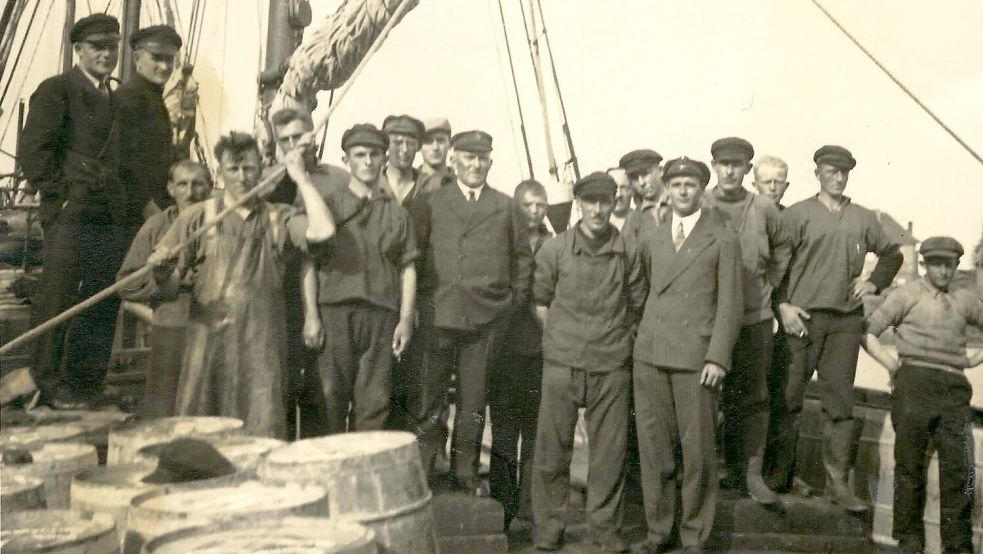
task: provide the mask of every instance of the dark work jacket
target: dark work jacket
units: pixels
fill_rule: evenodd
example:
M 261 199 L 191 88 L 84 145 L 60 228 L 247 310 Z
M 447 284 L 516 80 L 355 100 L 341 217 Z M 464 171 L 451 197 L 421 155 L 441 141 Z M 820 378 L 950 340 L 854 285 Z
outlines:
M 170 117 L 162 98 L 163 88 L 150 82 L 138 73 L 120 87 L 117 92 L 120 100 L 122 129 L 120 177 L 130 196 L 131 208 L 140 213 L 147 200 L 152 200 L 162 209 L 173 203 L 166 189 L 169 169 L 175 158 Z
M 542 329 L 534 314 L 534 304 L 530 295 L 530 300 L 525 305 L 517 306 L 506 331 L 505 346 L 509 354 L 529 356 L 542 355 Z M 544 225 L 540 225 L 539 231 L 542 238 L 535 246 L 531 242 L 529 228 L 520 229 L 520 248 L 530 253 L 534 259 L 536 254 L 545 241 L 553 236 Z M 535 263 L 528 275 L 530 292 L 532 289 Z
M 77 66 L 67 72 L 44 80 L 32 95 L 28 114 L 18 147 L 18 157 L 29 184 L 42 193 L 40 216 L 42 223 L 47 223 L 60 213 L 66 201 L 70 201 L 66 209 L 78 215 L 87 214 L 103 218 L 114 213 L 121 216 L 126 207 L 119 185 L 119 102 L 114 92 L 105 96 L 97 90 Z

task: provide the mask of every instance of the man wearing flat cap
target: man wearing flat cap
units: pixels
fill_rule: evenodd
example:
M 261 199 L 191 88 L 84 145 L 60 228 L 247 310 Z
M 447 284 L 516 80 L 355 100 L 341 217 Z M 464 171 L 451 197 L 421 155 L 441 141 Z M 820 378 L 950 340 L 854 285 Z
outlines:
M 828 145 L 818 149 L 814 156 L 820 191 L 817 195 L 792 205 L 782 213 L 783 223 L 790 237 L 792 253 L 788 274 L 778 292 L 779 311 L 789 344 L 790 361 L 785 392 L 785 407 L 775 437 L 771 483 L 781 490 L 790 485 L 794 471 L 799 421 L 807 385 L 817 370 L 824 385 L 821 390 L 823 441 L 823 463 L 827 478 L 827 494 L 831 501 L 852 512 L 864 512 L 868 506 L 853 494 L 847 482 L 853 439 L 853 387 L 859 350 L 863 336 L 863 296 L 877 293 L 889 286 L 903 262 L 903 255 L 881 225 L 874 212 L 852 202 L 843 192 L 857 160 L 842 146 Z M 862 277 L 865 256 L 869 253 L 878 255 L 878 263 L 867 280 Z
M 423 189 L 428 192 L 436 189 L 445 184 L 452 184 L 455 180 L 452 170 L 448 167 L 447 160 L 450 149 L 451 125 L 446 118 L 438 117 L 426 119 L 424 123 L 424 135 L 421 147 L 421 157 L 423 162 L 419 168 L 419 172 L 426 180 Z
M 639 241 L 640 237 L 657 227 L 670 212 L 668 196 L 663 183 L 662 156 L 653 150 L 641 149 L 627 153 L 619 161 L 619 166 L 625 173 L 635 192 L 635 207 L 627 216 L 620 232 L 631 240 Z
M 919 247 L 926 275 L 891 292 L 880 306 L 867 320 L 866 348 L 888 371 L 891 384 L 891 418 L 896 435 L 894 446 L 894 502 L 893 537 L 899 541 L 899 551 L 903 553 L 923 552 L 926 545 L 923 518 L 925 507 L 927 453 L 931 442 L 938 455 L 940 513 L 931 515 L 939 518 L 943 552 L 973 552 L 972 536 L 973 490 L 976 477 L 972 454 L 967 455 L 967 445 L 972 445 L 973 412 L 970 402 L 973 390 L 963 371 L 983 363 L 983 350 L 968 357 L 966 348 L 969 326 L 983 331 L 983 303 L 967 289 L 954 290 L 950 287 L 964 248 L 952 237 L 939 236 L 926 239 Z M 877 337 L 889 328 L 894 328 L 897 356 L 886 350 Z
M 531 254 L 520 248 L 518 222 L 508 196 L 487 185 L 487 175 L 491 167 L 492 137 L 483 131 L 475 130 L 457 134 L 452 138 L 457 184 L 442 187 L 429 195 L 421 221 L 420 243 L 425 245 L 424 275 L 434 310 L 434 334 L 423 381 L 422 411 L 419 415 L 422 456 L 425 470 L 429 471 L 438 450 L 445 448 L 447 430 L 441 417 L 452 373 L 456 368 L 458 379 L 451 472 L 460 487 L 472 494 L 484 494 L 484 487 L 477 475 L 493 347 L 500 338 L 503 326 L 514 307 L 525 305 L 529 285 L 528 272 L 531 266 Z
M 725 377 L 721 400 L 723 415 L 721 438 L 727 471 L 724 485 L 740 490 L 761 504 L 775 504 L 779 499 L 763 480 L 762 474 L 769 417 L 769 393 L 767 379 L 774 347 L 773 334 L 772 292 L 780 283 L 786 272 L 790 255 L 789 240 L 781 225 L 780 213 L 773 202 L 744 188 L 744 179 L 751 169 L 754 150 L 749 141 L 736 137 L 718 139 L 711 145 L 712 165 L 718 183 L 704 195 L 704 206 L 715 209 L 738 235 L 742 254 L 744 305 L 741 330 L 732 355 L 732 367 Z
M 555 551 L 562 546 L 570 487 L 570 466 L 578 408 L 584 408 L 590 448 L 586 508 L 591 542 L 601 545 L 605 552 L 627 552 L 629 546 L 620 536 L 624 509 L 625 463 L 631 374 L 629 360 L 638 319 L 645 301 L 646 289 L 636 247 L 618 232 L 609 221 L 618 185 L 604 172 L 594 172 L 574 185 L 574 195 L 583 216 L 575 226 L 546 241 L 537 254 L 533 292 L 537 315 L 543 326 L 543 376 L 533 475 L 533 504 L 536 548 Z
M 678 529 L 684 552 L 701 552 L 713 525 L 717 487 L 715 444 L 715 395 L 731 365 L 733 347 L 740 329 L 744 310 L 740 241 L 715 210 L 701 207 L 702 198 L 711 173 L 705 164 L 684 157 L 667 162 L 664 173 L 672 210 L 657 228 L 640 238 L 640 257 L 650 286 L 633 353 L 633 387 L 643 492 L 648 534 L 640 552 L 666 552 L 674 529 Z
M 119 59 L 119 22 L 111 16 L 96 14 L 77 21 L 69 33 L 78 62 L 71 70 L 42 82 L 31 97 L 30 107 L 17 153 L 29 185 L 41 193 L 40 220 L 44 229 L 43 268 L 39 301 L 32 316 L 34 325 L 53 317 L 113 283 L 138 221 L 131 217 L 119 179 L 120 127 L 117 95 L 109 87 L 109 78 Z M 40 392 L 40 401 L 56 408 L 83 408 L 91 401 L 100 399 L 109 358 L 119 299 L 113 296 L 42 336 L 37 343 L 31 373 Z

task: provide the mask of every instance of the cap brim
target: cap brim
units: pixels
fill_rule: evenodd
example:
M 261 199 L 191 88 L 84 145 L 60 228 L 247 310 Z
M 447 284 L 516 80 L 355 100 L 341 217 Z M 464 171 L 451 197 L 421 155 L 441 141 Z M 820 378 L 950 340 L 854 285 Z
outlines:
M 714 157 L 714 161 L 721 162 L 726 161 L 747 162 L 751 160 L 744 154 L 736 152 L 723 152 Z
M 156 54 L 175 55 L 179 52 L 180 48 L 170 44 L 165 44 L 157 42 L 145 42 L 137 45 L 134 49 L 141 49 Z
M 117 33 L 107 33 L 103 32 L 101 33 L 93 33 L 85 36 L 79 39 L 79 42 L 92 42 L 119 41 L 121 36 Z
M 921 253 L 922 257 L 926 260 L 935 259 L 957 259 L 961 258 L 961 255 L 955 252 L 947 251 L 930 251 Z

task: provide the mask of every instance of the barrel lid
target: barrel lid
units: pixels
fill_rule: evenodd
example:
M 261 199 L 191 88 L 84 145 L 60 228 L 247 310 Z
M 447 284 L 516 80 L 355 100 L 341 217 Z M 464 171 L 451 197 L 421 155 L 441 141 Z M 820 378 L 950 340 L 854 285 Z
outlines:
M 35 477 L 23 475 L 3 475 L 3 479 L 0 482 L 0 495 L 6 496 L 16 494 L 26 490 L 33 489 L 43 485 L 43 480 Z
M 116 527 L 112 516 L 105 514 L 94 514 L 87 516 L 67 510 L 31 510 L 4 514 L 0 526 L 0 548 L 4 552 L 34 552 L 56 547 L 68 547 L 113 531 Z
M 155 470 L 155 464 L 136 463 L 108 466 L 104 466 L 83 470 L 77 473 L 72 481 L 92 485 L 97 485 L 115 487 L 153 488 L 153 486 L 143 483 L 142 479 Z
M 222 435 L 218 436 L 201 436 L 197 438 L 211 445 L 224 457 L 235 465 L 240 466 L 254 464 L 259 457 L 277 448 L 284 446 L 287 442 L 272 438 L 238 435 Z M 139 449 L 134 460 L 149 463 L 156 463 L 160 453 L 170 441 L 152 443 Z
M 373 531 L 355 523 L 345 522 L 324 518 L 289 517 L 264 523 L 248 522 L 228 523 L 184 529 L 163 535 L 148 542 L 145 548 L 150 554 L 183 554 L 189 552 L 205 554 L 233 554 L 253 552 L 289 552 L 293 554 L 320 554 L 358 552 L 375 552 L 371 545 L 376 537 Z
M 81 426 L 73 423 L 54 423 L 49 425 L 26 425 L 4 426 L 0 431 L 0 447 L 11 447 L 32 449 L 49 442 L 69 440 L 83 435 L 87 430 Z
M 347 433 L 297 441 L 271 452 L 267 459 L 274 463 L 291 463 L 322 462 L 363 457 L 410 445 L 415 445 L 416 437 L 408 432 L 390 431 L 371 431 Z
M 248 481 L 237 485 L 169 492 L 165 491 L 150 492 L 134 499 L 133 506 L 145 511 L 168 513 L 187 513 L 210 514 L 250 513 L 279 510 L 285 508 L 313 503 L 326 499 L 326 491 L 320 487 L 295 484 L 275 485 L 262 483 L 257 481 Z
M 135 436 L 149 434 L 159 435 L 161 439 L 168 437 L 179 437 L 227 431 L 234 431 L 242 428 L 244 424 L 242 420 L 234 418 L 205 416 L 177 416 L 152 420 L 115 430 L 113 434 L 119 436 Z

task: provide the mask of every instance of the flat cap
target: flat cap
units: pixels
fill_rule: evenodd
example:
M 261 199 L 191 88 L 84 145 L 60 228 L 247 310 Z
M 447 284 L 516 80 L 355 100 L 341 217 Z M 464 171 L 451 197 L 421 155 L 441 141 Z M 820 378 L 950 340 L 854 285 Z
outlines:
M 598 195 L 613 196 L 617 190 L 617 185 L 613 178 L 604 172 L 596 171 L 582 178 L 575 183 L 573 189 L 573 193 L 575 197 L 581 197 L 594 194 Z
M 383 133 L 405 135 L 416 139 L 419 141 L 423 139 L 424 131 L 424 126 L 421 121 L 411 116 L 403 114 L 404 115 L 391 115 L 386 117 L 383 123 L 382 129 Z
M 661 155 L 653 150 L 649 149 L 640 149 L 629 152 L 620 158 L 618 166 L 628 172 L 635 170 L 644 169 L 660 163 L 664 159 Z
M 174 28 L 167 25 L 155 25 L 140 29 L 132 33 L 129 39 L 129 43 L 132 49 L 142 48 L 155 53 L 161 53 L 174 54 L 182 47 L 183 41 Z
M 236 469 L 214 446 L 202 440 L 189 438 L 180 438 L 164 444 L 145 447 L 140 451 L 150 454 L 156 454 L 158 458 L 158 464 L 156 470 L 142 479 L 144 483 L 161 484 L 184 482 L 219 477 L 235 473 Z
M 754 156 L 754 149 L 750 142 L 744 139 L 737 137 L 729 137 L 716 140 L 711 146 L 712 159 L 715 161 L 750 161 Z
M 440 117 L 426 119 L 424 122 L 425 135 L 428 136 L 434 133 L 440 132 L 445 133 L 449 136 L 452 134 L 451 126 L 448 119 Z
M 453 136 L 451 140 L 451 147 L 456 150 L 469 152 L 482 153 L 492 152 L 492 137 L 488 133 L 478 130 L 472 130 L 459 133 Z
M 341 144 L 342 151 L 347 151 L 350 147 L 357 146 L 372 146 L 380 148 L 384 150 L 388 147 L 389 140 L 387 135 L 370 123 L 363 123 L 355 125 L 343 133 Z
M 98 38 L 105 39 L 119 38 L 120 25 L 118 20 L 114 17 L 103 13 L 96 13 L 78 20 L 72 27 L 69 36 L 71 43 L 77 43 L 95 35 L 115 35 L 115 37 L 109 36 L 103 36 Z
M 686 157 L 681 157 L 666 162 L 664 169 L 663 178 L 667 183 L 672 177 L 681 176 L 690 176 L 696 178 L 705 186 L 710 181 L 710 171 L 707 165 L 700 161 L 690 159 Z
M 945 236 L 935 236 L 927 239 L 922 242 L 920 246 L 919 251 L 923 258 L 945 258 L 958 259 L 964 254 L 964 250 L 962 246 L 956 239 Z
M 817 164 L 828 164 L 839 169 L 852 170 L 856 165 L 856 161 L 848 149 L 835 145 L 824 145 L 815 152 L 813 160 Z

